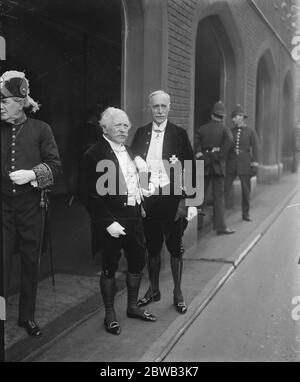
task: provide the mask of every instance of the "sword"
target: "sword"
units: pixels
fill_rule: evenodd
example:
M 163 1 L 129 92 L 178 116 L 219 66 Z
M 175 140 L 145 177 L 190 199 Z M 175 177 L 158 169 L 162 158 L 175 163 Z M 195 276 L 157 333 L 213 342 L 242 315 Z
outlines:
M 42 190 L 41 195 L 40 207 L 42 208 L 44 212 L 42 215 L 42 234 L 43 232 L 42 240 L 41 253 L 44 248 L 45 253 L 46 251 L 47 253 L 49 248 L 50 268 L 51 272 L 52 284 L 53 288 L 55 286 L 54 269 L 53 255 L 52 240 L 50 225 L 48 212 L 49 208 L 49 198 L 48 193 L 51 191 L 48 189 L 44 189 L 46 190 Z

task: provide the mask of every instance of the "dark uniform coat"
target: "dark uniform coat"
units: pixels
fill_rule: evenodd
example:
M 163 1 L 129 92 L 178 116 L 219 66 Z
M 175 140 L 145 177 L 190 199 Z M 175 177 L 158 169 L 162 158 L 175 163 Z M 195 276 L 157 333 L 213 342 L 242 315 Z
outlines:
M 207 175 L 225 176 L 225 168 L 226 156 L 233 142 L 233 138 L 229 128 L 228 128 L 221 122 L 211 120 L 211 121 L 203 125 L 197 130 L 195 139 L 196 145 L 196 152 L 202 152 L 204 159 L 204 174 Z M 211 152 L 211 148 L 219 148 L 220 151 Z
M 212 192 L 214 208 L 214 229 L 219 232 L 223 231 L 227 228 L 226 225 L 224 215 L 225 211 L 224 190 L 224 182 L 226 162 L 226 158 L 228 151 L 232 145 L 233 139 L 230 129 L 225 126 L 222 122 L 212 120 L 208 123 L 201 126 L 196 133 L 196 153 L 202 152 L 204 160 L 204 173 L 205 177 L 204 187 L 205 199 L 207 202 L 207 193 L 210 183 L 212 183 Z
M 33 187 L 29 183 L 22 185 L 13 185 L 9 177 L 9 172 L 17 171 L 21 169 L 34 171 L 36 175 L 39 189 L 54 185 L 54 179 L 61 173 L 61 165 L 57 146 L 50 126 L 44 122 L 39 120 L 28 118 L 25 122 L 18 125 L 13 125 L 5 122 L 1 122 L 1 138 L 2 145 L 1 149 L 2 161 L 2 193 L 12 196 L 16 196 L 29 191 L 33 191 Z
M 38 278 L 39 254 L 41 249 L 42 225 L 42 209 L 40 205 L 41 194 L 40 190 L 51 187 L 61 171 L 61 165 L 58 150 L 50 127 L 42 121 L 29 118 L 17 125 L 1 122 L 2 183 L 3 231 L 5 279 L 5 293 L 7 293 L 8 285 L 8 276 L 13 253 L 17 250 L 21 256 L 21 278 L 19 312 L 19 321 L 34 320 L 35 303 Z M 35 171 L 37 187 L 33 187 L 30 183 L 22 185 L 12 184 L 8 173 L 22 169 Z M 20 238 L 16 249 L 16 236 Z
M 251 171 L 251 162 L 258 162 L 258 138 L 255 130 L 247 126 L 241 127 L 234 127 L 232 130 L 234 141 L 232 145 L 228 154 L 226 167 L 226 171 L 228 174 L 245 175 L 250 175 Z
M 251 176 L 255 174 L 253 170 L 257 168 L 251 166 L 251 162 L 258 162 L 258 138 L 255 130 L 246 126 L 240 127 L 235 126 L 232 130 L 234 141 L 229 152 L 227 159 L 225 185 L 225 201 L 229 196 L 234 179 L 238 176 L 241 182 L 242 198 L 242 214 L 243 218 L 249 218 L 251 183 Z

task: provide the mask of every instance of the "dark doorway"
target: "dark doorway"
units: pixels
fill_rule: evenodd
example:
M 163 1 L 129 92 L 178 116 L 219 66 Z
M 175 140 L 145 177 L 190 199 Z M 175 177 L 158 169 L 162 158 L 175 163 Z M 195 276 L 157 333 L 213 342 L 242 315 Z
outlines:
M 123 9 L 122 0 L 32 0 L 26 1 L 16 0 L 10 2 L 11 6 L 1 20 L 3 31 L 7 44 L 7 60 L 0 70 L 14 70 L 25 71 L 30 83 L 31 96 L 42 104 L 41 110 L 33 116 L 49 123 L 53 130 L 58 144 L 63 165 L 63 175 L 51 194 L 50 219 L 56 289 L 51 289 L 50 266 L 50 250 L 41 255 L 39 289 L 42 297 L 41 302 L 49 307 L 45 310 L 38 304 L 37 318 L 42 326 L 52 322 L 64 311 L 60 309 L 62 300 L 56 300 L 56 293 L 71 292 L 70 300 L 64 299 L 66 309 L 75 308 L 75 304 L 82 302 L 98 291 L 98 273 L 101 268 L 101 259 L 99 255 L 99 247 L 94 248 L 91 238 L 91 227 L 87 213 L 77 197 L 73 198 L 78 188 L 79 163 L 85 149 L 96 140 L 100 132 L 97 128 L 97 116 L 108 106 L 121 107 L 123 32 Z M 19 348 L 19 339 L 23 339 L 23 331 L 16 331 L 17 294 L 19 289 L 20 256 L 14 256 L 9 294 L 13 301 L 9 307 L 9 318 L 6 323 L 7 348 Z M 61 326 L 53 324 L 49 332 L 61 330 Z M 78 294 L 72 291 L 74 285 L 80 286 Z M 26 351 L 30 352 L 30 345 Z
M 287 165 L 290 160 L 292 159 L 293 150 L 293 108 L 292 95 L 293 93 L 292 88 L 292 84 L 291 75 L 287 74 L 284 81 L 283 88 L 283 93 L 282 114 L 281 131 L 282 137 L 281 141 L 282 159 L 284 165 Z
M 96 0 L 62 0 L 32 0 L 27 2 L 15 0 L 11 9 L 3 20 L 3 28 L 7 44 L 7 61 L 4 70 L 25 70 L 30 82 L 32 96 L 43 105 L 36 117 L 48 122 L 53 129 L 61 154 L 64 172 L 63 178 L 54 191 L 58 193 L 75 193 L 77 188 L 78 174 L 78 163 L 83 152 L 90 142 L 95 141 L 95 117 L 108 105 L 119 107 L 121 100 L 122 32 L 121 0 L 100 1 Z
M 256 85 L 256 110 L 255 127 L 260 139 L 261 156 L 260 156 L 262 164 L 268 165 L 276 163 L 276 157 L 277 153 L 276 146 L 276 123 L 275 96 L 274 86 L 275 82 L 274 68 L 269 50 L 259 61 L 257 70 Z
M 200 21 L 198 27 L 196 41 L 195 76 L 195 97 L 194 120 L 194 126 L 196 130 L 201 124 L 205 123 L 209 120 L 212 106 L 217 101 L 222 100 L 225 104 L 228 110 L 230 110 L 235 100 L 235 60 L 233 50 L 225 29 L 220 19 L 216 16 L 210 16 Z

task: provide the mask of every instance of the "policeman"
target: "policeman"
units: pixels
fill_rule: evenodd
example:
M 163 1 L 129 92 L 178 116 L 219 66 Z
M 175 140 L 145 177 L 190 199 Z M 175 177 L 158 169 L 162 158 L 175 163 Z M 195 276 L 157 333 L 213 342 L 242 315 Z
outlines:
M 243 220 L 248 221 L 252 220 L 249 214 L 250 205 L 251 175 L 255 175 L 258 165 L 257 159 L 258 157 L 258 138 L 255 130 L 247 126 L 246 125 L 245 120 L 247 116 L 244 112 L 242 106 L 239 104 L 234 107 L 231 115 L 234 126 L 232 130 L 234 142 L 228 154 L 226 167 L 225 190 L 225 200 L 227 200 L 234 180 L 237 175 L 241 180 L 242 202 L 242 216 Z
M 61 169 L 61 165 L 58 151 L 51 128 L 44 122 L 27 117 L 23 109 L 29 108 L 34 112 L 38 110 L 40 106 L 29 96 L 29 83 L 23 72 L 9 71 L 3 74 L 0 79 L 1 99 L 1 125 L 2 185 L 3 227 L 5 292 L 6 294 L 8 289 L 10 265 L 13 253 L 17 251 L 21 257 L 21 276 L 18 325 L 24 328 L 31 337 L 39 337 L 42 333 L 34 318 L 39 266 L 39 257 L 41 248 L 42 224 L 42 210 L 40 206 L 41 190 L 52 186 Z
M 225 116 L 225 108 L 223 103 L 220 101 L 214 104 L 211 114 L 211 119 L 208 123 L 201 126 L 196 133 L 196 158 L 204 158 L 204 195 L 206 201 L 207 195 L 207 191 L 210 183 L 212 183 L 212 191 L 214 210 L 214 228 L 216 231 L 217 235 L 224 235 L 232 234 L 236 231 L 229 229 L 226 225 L 224 214 L 225 210 L 224 193 L 225 162 L 228 151 L 233 141 L 233 138 L 229 128 L 225 126 L 223 121 Z

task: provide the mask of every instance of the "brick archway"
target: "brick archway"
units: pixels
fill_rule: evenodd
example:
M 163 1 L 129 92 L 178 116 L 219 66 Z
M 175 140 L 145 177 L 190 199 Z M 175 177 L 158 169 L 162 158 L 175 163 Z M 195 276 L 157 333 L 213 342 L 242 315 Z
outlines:
M 260 141 L 260 149 L 261 147 L 260 157 L 261 163 L 268 166 L 277 164 L 277 155 L 276 144 L 277 136 L 276 120 L 278 112 L 276 106 L 276 74 L 274 61 L 270 50 L 268 49 L 260 58 L 257 65 L 256 88 L 256 100 L 255 125 Z
M 195 130 L 209 119 L 212 105 L 220 99 L 225 103 L 229 113 L 234 103 L 235 98 L 236 76 L 236 61 L 233 48 L 224 26 L 222 22 L 218 16 L 213 15 L 205 18 L 199 22 L 196 38 L 195 76 L 194 120 L 194 124 Z

